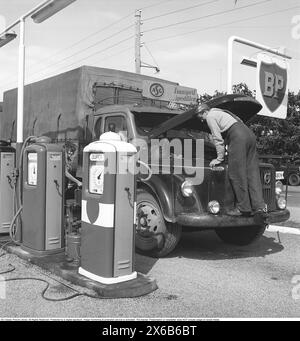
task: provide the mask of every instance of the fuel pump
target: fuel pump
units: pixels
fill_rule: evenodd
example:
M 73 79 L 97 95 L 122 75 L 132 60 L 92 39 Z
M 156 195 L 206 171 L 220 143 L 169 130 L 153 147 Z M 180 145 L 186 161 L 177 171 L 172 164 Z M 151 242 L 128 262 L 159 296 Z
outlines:
M 13 213 L 14 201 L 13 199 L 14 193 L 12 181 L 12 174 L 15 167 L 15 149 L 11 147 L 9 142 L 4 141 L 0 141 L 0 233 L 8 233 L 9 231 L 10 223 L 13 217 Z
M 45 255 L 54 253 L 63 252 L 65 244 L 64 239 L 64 177 L 65 173 L 64 166 L 64 155 L 63 148 L 57 144 L 52 144 L 50 139 L 46 137 L 41 137 L 24 149 L 23 160 L 23 201 L 22 224 L 22 249 L 38 255 Z
M 133 171 L 135 163 L 134 156 L 137 151 L 133 145 L 121 140 L 118 134 L 109 132 L 102 135 L 99 140 L 85 147 L 83 158 L 82 206 L 82 215 L 81 246 L 80 250 L 81 260 L 80 274 L 104 284 L 112 284 L 135 279 L 137 275 L 133 268 L 135 224 L 136 207 L 135 192 L 135 176 Z

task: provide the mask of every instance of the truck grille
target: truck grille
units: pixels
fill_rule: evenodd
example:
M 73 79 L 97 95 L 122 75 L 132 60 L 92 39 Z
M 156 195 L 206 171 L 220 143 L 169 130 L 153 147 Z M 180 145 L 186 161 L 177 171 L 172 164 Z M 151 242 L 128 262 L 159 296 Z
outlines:
M 273 166 L 269 164 L 260 164 L 260 176 L 262 185 L 263 195 L 265 202 L 268 206 L 268 210 L 271 211 L 277 210 L 276 209 L 275 186 L 275 170 Z

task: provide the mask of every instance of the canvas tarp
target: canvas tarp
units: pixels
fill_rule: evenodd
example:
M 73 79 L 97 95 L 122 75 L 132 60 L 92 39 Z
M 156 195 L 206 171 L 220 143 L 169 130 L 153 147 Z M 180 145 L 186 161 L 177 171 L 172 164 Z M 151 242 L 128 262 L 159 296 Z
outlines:
M 111 84 L 112 87 L 119 86 L 124 86 L 127 88 L 142 89 L 142 81 L 146 79 L 154 81 L 159 79 L 156 78 L 123 71 L 85 66 L 70 71 L 32 84 L 25 85 L 24 100 L 24 130 L 23 128 L 24 139 L 28 136 L 32 135 L 39 136 L 46 135 L 52 138 L 56 142 L 66 143 L 72 146 L 71 150 L 76 149 L 74 156 L 78 153 L 78 147 L 85 144 L 85 131 L 86 117 L 93 112 L 96 103 L 100 101 L 102 96 L 106 96 L 106 94 L 94 90 L 94 84 Z M 17 95 L 17 88 L 4 92 L 3 114 L 1 114 L 0 129 L 0 139 L 16 141 Z M 72 162 L 77 162 L 77 157 Z M 171 82 L 167 82 L 171 84 L 178 84 Z

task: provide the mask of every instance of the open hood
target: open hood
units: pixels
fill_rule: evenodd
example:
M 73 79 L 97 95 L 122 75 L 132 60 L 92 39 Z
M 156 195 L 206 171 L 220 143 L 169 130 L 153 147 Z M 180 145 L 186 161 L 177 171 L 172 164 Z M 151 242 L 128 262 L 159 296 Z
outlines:
M 205 103 L 211 108 L 216 108 L 228 110 L 237 116 L 245 122 L 254 116 L 262 109 L 262 105 L 257 101 L 253 98 L 245 95 L 239 94 L 230 94 L 215 98 Z M 166 121 L 150 133 L 149 138 L 151 139 L 155 138 L 164 133 L 184 123 L 189 120 L 195 119 L 198 113 L 196 108 L 190 110 L 180 114 L 176 115 L 170 119 Z M 200 123 L 200 120 L 194 123 L 200 126 L 200 124 L 203 131 L 209 131 L 209 130 L 206 124 Z
M 258 113 L 262 109 L 262 105 L 258 101 L 251 97 L 241 94 L 230 94 L 215 98 L 205 103 L 211 108 L 217 108 L 224 109 L 228 110 L 237 116 L 245 122 L 246 122 Z

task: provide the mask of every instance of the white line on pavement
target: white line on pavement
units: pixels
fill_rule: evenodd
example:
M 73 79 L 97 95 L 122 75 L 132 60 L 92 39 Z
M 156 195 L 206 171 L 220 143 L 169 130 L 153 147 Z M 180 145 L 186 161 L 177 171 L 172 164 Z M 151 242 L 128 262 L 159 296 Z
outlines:
M 288 234 L 300 235 L 300 229 L 287 227 L 283 226 L 269 225 L 269 226 L 266 231 L 269 232 L 273 232 L 277 233 L 278 232 Z

